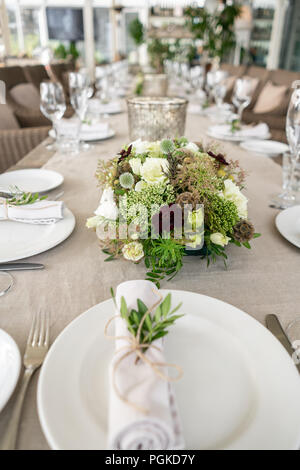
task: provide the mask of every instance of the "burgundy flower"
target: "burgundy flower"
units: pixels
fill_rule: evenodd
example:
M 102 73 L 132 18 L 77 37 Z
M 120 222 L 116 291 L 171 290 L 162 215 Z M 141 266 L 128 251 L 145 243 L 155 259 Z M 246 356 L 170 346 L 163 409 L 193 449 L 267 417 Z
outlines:
M 172 231 L 177 228 L 182 228 L 183 218 L 183 212 L 181 208 L 178 204 L 173 204 L 167 205 L 161 207 L 160 211 L 152 216 L 152 227 L 154 232 L 162 235 L 163 231 L 168 233 Z
M 212 151 L 208 151 L 210 152 L 207 152 L 209 156 L 210 156 L 215 159 L 220 163 L 224 165 L 229 165 L 229 164 L 225 159 L 225 157 L 221 154 L 216 155 L 216 153 L 215 155 Z
M 126 151 L 126 149 L 122 149 L 119 153 L 120 157 L 118 161 L 118 163 L 119 163 L 130 155 L 132 150 L 132 145 L 130 145 Z

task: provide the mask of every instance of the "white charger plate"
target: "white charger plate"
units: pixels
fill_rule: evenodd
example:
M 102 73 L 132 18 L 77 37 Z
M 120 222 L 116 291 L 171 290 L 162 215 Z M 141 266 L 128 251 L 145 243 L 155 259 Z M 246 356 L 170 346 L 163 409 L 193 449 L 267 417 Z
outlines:
M 75 217 L 69 209 L 64 208 L 64 218 L 56 223 L 49 225 L 36 225 L 12 221 L 6 220 L 0 222 L 0 263 L 15 261 L 39 254 L 48 250 L 56 246 L 61 243 L 70 236 L 74 229 L 75 225 Z
M 0 175 L 0 190 L 4 192 L 10 192 L 10 186 L 16 186 L 20 189 L 26 192 L 41 193 L 50 191 L 56 188 L 62 184 L 64 180 L 63 176 L 61 174 L 51 170 L 37 169 L 26 169 L 22 170 L 9 171 Z
M 260 140 L 250 139 L 252 140 L 247 140 L 240 143 L 240 146 L 246 150 L 256 153 L 264 155 L 270 157 L 275 157 L 288 151 L 289 150 L 289 146 L 283 143 L 275 141 L 270 140 L 264 141 L 265 140 Z
M 109 128 L 107 133 L 103 134 L 99 134 L 99 132 L 90 132 L 92 131 L 86 132 L 81 132 L 79 137 L 81 141 L 89 142 L 93 142 L 105 140 L 109 139 L 115 136 L 115 132 L 113 129 Z M 56 139 L 55 131 L 52 128 L 49 132 L 49 136 L 54 139 Z
M 17 383 L 20 372 L 21 364 L 21 359 L 19 349 L 12 337 L 7 333 L 4 330 L 0 329 L 0 411 L 3 409 L 13 392 Z
M 175 307 L 182 300 L 181 312 L 186 313 L 171 329 L 166 339 L 165 350 L 167 362 L 175 362 L 183 368 L 184 375 L 181 381 L 174 383 L 187 449 L 298 449 L 300 442 L 300 376 L 287 352 L 269 331 L 251 317 L 235 307 L 210 297 L 190 292 L 162 290 L 163 295 L 172 292 L 172 303 Z M 104 337 L 104 325 L 115 313 L 113 301 L 109 300 L 95 306 L 70 323 L 54 342 L 42 367 L 38 385 L 38 413 L 43 430 L 50 447 L 54 449 L 105 449 L 107 444 L 107 415 L 109 395 L 108 368 L 114 352 L 114 342 Z
M 293 206 L 280 212 L 275 219 L 275 223 L 278 230 L 283 237 L 291 243 L 300 249 L 300 207 L 298 204 L 297 206 Z

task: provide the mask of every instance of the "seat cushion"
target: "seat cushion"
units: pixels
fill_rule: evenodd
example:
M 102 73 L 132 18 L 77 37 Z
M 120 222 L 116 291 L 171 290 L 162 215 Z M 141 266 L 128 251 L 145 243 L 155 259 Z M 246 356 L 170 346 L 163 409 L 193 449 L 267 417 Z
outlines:
M 0 104 L 0 129 L 2 130 L 17 129 L 20 127 L 18 122 L 11 108 L 6 104 Z
M 40 105 L 40 99 L 39 92 L 33 84 L 29 83 L 24 83 L 17 85 L 10 90 L 10 94 L 12 98 L 17 104 L 26 108 L 35 109 L 39 109 Z
M 257 99 L 256 103 L 253 109 L 254 113 L 266 113 L 274 111 L 278 112 L 280 109 L 282 115 L 285 110 L 286 112 L 285 105 L 286 99 L 288 95 L 288 87 L 284 85 L 278 86 L 274 85 L 271 81 L 268 81 L 261 92 Z

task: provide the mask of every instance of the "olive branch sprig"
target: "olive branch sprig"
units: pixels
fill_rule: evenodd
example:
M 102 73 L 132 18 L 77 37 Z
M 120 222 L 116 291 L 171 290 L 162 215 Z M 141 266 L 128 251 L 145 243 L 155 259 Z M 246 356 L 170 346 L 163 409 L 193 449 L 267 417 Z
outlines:
M 169 333 L 168 328 L 174 324 L 177 319 L 181 318 L 183 314 L 175 315 L 175 312 L 179 310 L 183 303 L 178 304 L 174 309 L 171 309 L 171 294 L 169 293 L 157 308 L 153 314 L 149 313 L 145 316 L 149 309 L 142 300 L 137 299 L 137 310 L 135 309 L 129 310 L 124 297 L 121 298 L 120 313 L 121 317 L 125 320 L 129 332 L 136 338 L 141 321 L 145 317 L 141 328 L 139 340 L 141 344 L 151 344 L 156 340 L 165 336 Z M 111 293 L 115 304 L 116 304 L 115 297 L 113 289 L 111 289 Z
M 33 204 L 36 202 L 44 200 L 49 196 L 39 196 L 39 193 L 35 193 L 27 192 L 21 190 L 16 186 L 10 188 L 11 194 L 12 192 L 12 197 L 8 198 L 7 201 L 9 205 L 14 205 L 16 206 Z

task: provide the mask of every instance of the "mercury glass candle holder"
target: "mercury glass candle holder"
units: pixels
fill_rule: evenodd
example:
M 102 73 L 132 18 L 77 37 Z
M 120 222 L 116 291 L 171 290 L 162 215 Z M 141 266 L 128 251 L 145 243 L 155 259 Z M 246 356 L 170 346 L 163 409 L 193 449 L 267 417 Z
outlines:
M 163 74 L 145 74 L 143 80 L 143 90 L 142 92 L 143 96 L 165 96 L 167 95 L 168 87 L 168 79 L 167 75 Z
M 178 97 L 133 97 L 128 99 L 127 98 L 129 129 L 129 134 L 132 141 L 139 139 L 147 141 L 154 141 L 169 138 L 174 138 L 183 136 L 185 132 L 186 112 L 188 100 Z

